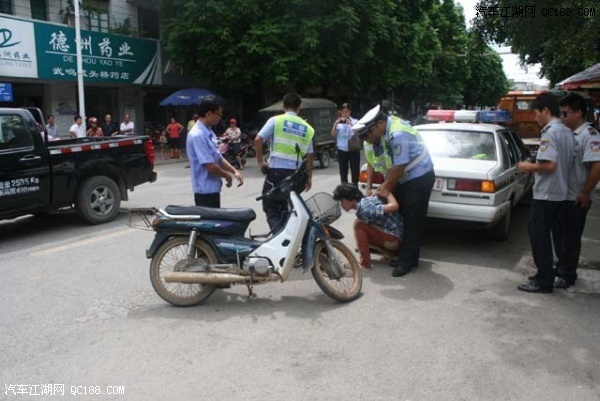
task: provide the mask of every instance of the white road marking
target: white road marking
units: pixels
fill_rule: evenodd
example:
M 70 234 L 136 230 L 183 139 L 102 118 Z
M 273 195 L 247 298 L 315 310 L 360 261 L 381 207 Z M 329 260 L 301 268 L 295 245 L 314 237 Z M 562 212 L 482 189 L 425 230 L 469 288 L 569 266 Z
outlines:
M 138 230 L 131 228 L 126 228 L 121 230 L 80 240 L 63 245 L 43 250 L 30 253 L 30 256 L 35 257 L 43 257 L 64 251 L 74 249 L 82 246 L 94 244 L 103 241 L 126 235 Z

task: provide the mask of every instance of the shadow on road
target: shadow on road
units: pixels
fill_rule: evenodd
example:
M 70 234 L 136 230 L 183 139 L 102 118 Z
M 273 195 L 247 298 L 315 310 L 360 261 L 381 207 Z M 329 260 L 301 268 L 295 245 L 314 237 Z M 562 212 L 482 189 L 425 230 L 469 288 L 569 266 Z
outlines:
M 259 295 L 255 298 L 250 298 L 242 292 L 246 289 L 239 287 L 235 289 L 241 293 L 235 293 L 230 290 L 217 291 L 204 303 L 195 307 L 183 308 L 174 307 L 168 304 L 153 305 L 130 313 L 127 318 L 138 319 L 153 319 L 157 317 L 177 320 L 181 319 L 198 320 L 208 323 L 222 322 L 231 319 L 244 319 L 257 324 L 261 318 L 267 317 L 273 320 L 279 319 L 281 313 L 286 318 L 294 318 L 318 322 L 322 313 L 334 311 L 351 305 L 336 302 L 322 293 L 317 292 L 301 296 L 290 296 L 286 295 L 275 298 L 269 298 Z

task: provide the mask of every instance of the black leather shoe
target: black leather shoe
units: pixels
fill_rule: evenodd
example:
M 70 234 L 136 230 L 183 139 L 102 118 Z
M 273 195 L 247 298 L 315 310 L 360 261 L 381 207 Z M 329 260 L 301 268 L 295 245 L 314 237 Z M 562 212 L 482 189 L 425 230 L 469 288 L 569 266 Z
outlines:
M 392 272 L 392 277 L 400 277 L 404 276 L 410 272 L 411 270 L 411 268 L 402 266 L 396 266 Z
M 562 277 L 556 277 L 554 284 L 554 288 L 561 289 L 566 289 L 573 285 L 574 283 L 573 281 Z
M 540 286 L 537 282 L 533 281 L 529 281 L 528 283 L 524 284 L 518 286 L 518 290 L 521 291 L 531 293 L 552 293 L 553 291 L 553 287 L 544 287 Z

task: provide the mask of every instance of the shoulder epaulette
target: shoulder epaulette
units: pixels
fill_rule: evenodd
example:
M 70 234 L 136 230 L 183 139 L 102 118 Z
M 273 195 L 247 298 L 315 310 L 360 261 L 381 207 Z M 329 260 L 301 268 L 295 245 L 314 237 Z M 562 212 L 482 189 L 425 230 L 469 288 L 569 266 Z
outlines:
M 590 126 L 589 125 L 588 130 L 589 134 L 592 135 L 597 135 L 598 133 L 598 132 L 594 127 Z

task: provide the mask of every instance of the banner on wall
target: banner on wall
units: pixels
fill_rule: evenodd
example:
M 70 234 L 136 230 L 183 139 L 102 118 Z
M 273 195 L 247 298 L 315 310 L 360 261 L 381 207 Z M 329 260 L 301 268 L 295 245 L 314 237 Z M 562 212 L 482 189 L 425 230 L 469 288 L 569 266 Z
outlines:
M 77 75 L 75 29 L 67 26 L 36 22 L 28 22 L 0 16 L 0 56 L 4 57 L 4 45 L 15 49 L 6 50 L 7 68 L 0 64 L 0 76 L 29 77 L 50 80 L 63 80 L 76 81 Z M 161 71 L 159 63 L 159 52 L 158 41 L 84 30 L 81 30 L 81 41 L 84 81 L 102 83 L 122 83 L 152 85 L 161 85 Z M 27 63 L 31 70 L 23 70 L 23 63 Z M 20 58 L 16 59 L 15 52 Z

